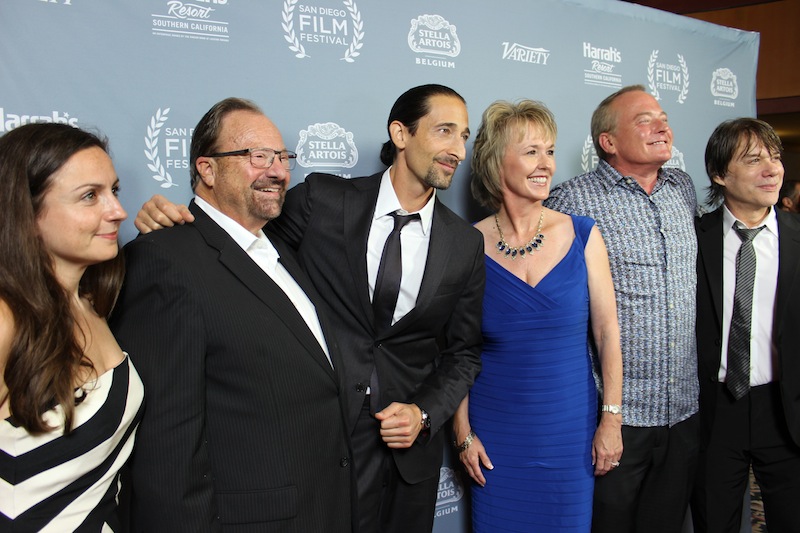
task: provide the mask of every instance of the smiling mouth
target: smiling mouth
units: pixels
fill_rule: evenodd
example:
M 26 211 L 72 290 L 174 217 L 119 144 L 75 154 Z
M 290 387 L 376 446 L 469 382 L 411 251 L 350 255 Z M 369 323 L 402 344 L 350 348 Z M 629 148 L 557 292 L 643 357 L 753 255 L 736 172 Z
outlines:
M 547 178 L 545 177 L 528 177 L 527 180 L 533 183 L 538 184 L 542 184 L 542 185 L 547 183 Z
M 439 159 L 435 160 L 441 165 L 448 167 L 454 170 L 459 166 L 460 162 L 459 160 L 452 160 Z
M 279 194 L 283 191 L 282 187 L 272 186 L 274 187 L 253 187 L 251 188 L 257 192 L 266 193 Z

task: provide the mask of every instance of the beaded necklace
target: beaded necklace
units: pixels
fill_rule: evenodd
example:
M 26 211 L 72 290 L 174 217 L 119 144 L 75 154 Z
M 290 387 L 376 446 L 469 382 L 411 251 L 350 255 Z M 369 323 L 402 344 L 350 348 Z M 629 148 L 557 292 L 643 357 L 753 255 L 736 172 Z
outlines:
M 503 254 L 504 257 L 514 260 L 518 257 L 523 258 L 542 248 L 545 237 L 542 232 L 544 216 L 544 208 L 542 207 L 541 213 L 539 218 L 538 227 L 534 236 L 527 244 L 517 247 L 513 247 L 506 242 L 501 228 L 497 214 L 494 215 L 497 230 L 500 236 L 500 241 L 496 244 L 497 252 Z

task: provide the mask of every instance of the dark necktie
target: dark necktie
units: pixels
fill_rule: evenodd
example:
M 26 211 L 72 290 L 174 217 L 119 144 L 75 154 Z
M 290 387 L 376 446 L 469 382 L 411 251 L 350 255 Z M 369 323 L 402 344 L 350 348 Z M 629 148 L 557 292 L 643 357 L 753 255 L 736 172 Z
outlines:
M 374 324 L 377 331 L 381 331 L 390 328 L 399 293 L 402 274 L 402 261 L 400 235 L 402 228 L 411 221 L 420 218 L 419 214 L 403 215 L 391 213 L 394 220 L 394 227 L 387 239 L 383 251 L 377 275 L 373 297 Z
M 394 219 L 394 227 L 387 239 L 382 253 L 373 294 L 373 308 L 375 329 L 379 332 L 388 329 L 391 325 L 399 292 L 402 275 L 402 261 L 400 235 L 402 228 L 412 220 L 420 218 L 418 214 L 406 215 L 390 214 Z M 380 410 L 379 399 L 379 386 L 376 367 L 373 367 L 370 379 L 370 411 L 373 415 Z
M 727 371 L 726 381 L 728 389 L 736 399 L 740 399 L 750 390 L 750 357 L 751 325 L 753 292 L 756 269 L 756 255 L 752 241 L 755 237 L 764 227 L 749 229 L 743 227 L 737 222 L 733 225 L 742 242 L 736 257 L 736 271 L 733 310 L 728 340 Z

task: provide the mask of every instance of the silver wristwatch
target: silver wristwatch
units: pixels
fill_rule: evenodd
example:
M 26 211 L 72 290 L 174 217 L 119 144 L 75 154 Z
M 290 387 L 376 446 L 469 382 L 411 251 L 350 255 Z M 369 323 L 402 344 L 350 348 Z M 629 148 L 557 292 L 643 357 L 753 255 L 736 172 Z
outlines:
M 609 404 L 604 404 L 601 408 L 601 412 L 608 412 L 612 414 L 620 414 L 622 413 L 622 409 L 621 405 L 614 404 L 608 405 Z
M 430 429 L 431 425 L 431 421 L 429 416 L 428 414 L 424 409 L 420 408 L 421 414 L 421 424 L 424 430 Z

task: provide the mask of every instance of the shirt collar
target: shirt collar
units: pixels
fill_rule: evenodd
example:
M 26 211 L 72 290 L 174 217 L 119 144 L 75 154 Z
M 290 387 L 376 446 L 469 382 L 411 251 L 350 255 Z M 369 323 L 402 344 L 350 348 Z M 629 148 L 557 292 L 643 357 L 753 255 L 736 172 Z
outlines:
M 613 167 L 605 160 L 601 159 L 598 163 L 598 168 L 600 175 L 604 177 L 609 182 L 609 186 L 615 185 L 624 180 L 630 179 L 635 181 L 634 177 L 625 176 L 620 173 L 617 169 Z M 666 181 L 673 182 L 675 178 L 672 172 L 669 172 L 669 168 L 661 167 L 658 171 L 657 182 Z
M 382 176 L 375 211 L 373 216 L 373 220 L 390 216 L 390 213 L 398 212 L 401 214 L 411 214 L 402 208 L 392 185 L 390 175 L 390 169 L 387 169 Z M 435 202 L 436 192 L 434 188 L 433 193 L 427 203 L 418 212 L 422 228 L 423 234 L 427 236 L 431 228 Z
M 194 199 L 197 206 L 201 209 L 231 237 L 245 252 L 249 253 L 257 249 L 265 249 L 264 259 L 273 271 L 280 255 L 261 229 L 256 236 L 231 218 L 220 211 L 203 199 L 197 196 Z
M 770 206 L 768 214 L 766 216 L 758 226 L 765 226 L 765 229 L 777 236 L 778 234 L 778 229 L 777 218 L 774 207 Z M 727 236 L 728 232 L 732 230 L 735 222 L 740 222 L 747 227 L 744 223 L 736 218 L 730 211 L 724 203 L 722 204 L 723 210 L 723 237 Z

